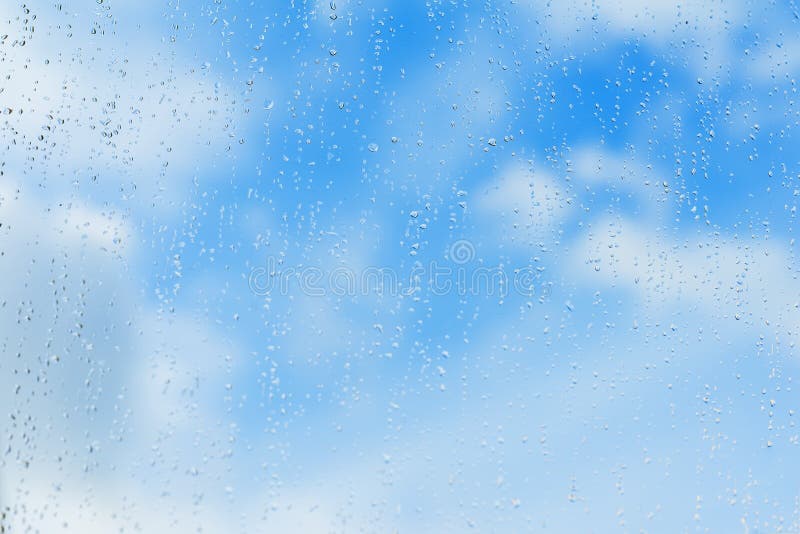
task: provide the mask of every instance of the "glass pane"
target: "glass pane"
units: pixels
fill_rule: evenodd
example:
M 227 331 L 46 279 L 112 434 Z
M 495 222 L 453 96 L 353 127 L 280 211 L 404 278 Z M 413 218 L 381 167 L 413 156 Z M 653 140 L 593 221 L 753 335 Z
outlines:
M 97 0 L 93 2 L 4 2 L 0 15 L 0 532 L 799 532 L 797 391 L 800 285 L 796 238 L 800 169 L 797 146 L 800 15 L 795 1 L 497 0 L 488 2 L 371 0 L 252 2 L 232 0 Z

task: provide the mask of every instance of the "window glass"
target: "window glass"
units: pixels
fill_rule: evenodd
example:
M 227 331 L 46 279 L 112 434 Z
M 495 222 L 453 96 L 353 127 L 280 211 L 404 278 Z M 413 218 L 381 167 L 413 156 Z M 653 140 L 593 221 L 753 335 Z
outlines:
M 800 13 L 794 0 L 491 0 L 349 0 L 323 1 L 167 0 L 7 1 L 0 10 L 0 532 L 799 532 L 797 344 L 800 333 L 800 285 L 796 235 L 800 169 L 797 141 Z

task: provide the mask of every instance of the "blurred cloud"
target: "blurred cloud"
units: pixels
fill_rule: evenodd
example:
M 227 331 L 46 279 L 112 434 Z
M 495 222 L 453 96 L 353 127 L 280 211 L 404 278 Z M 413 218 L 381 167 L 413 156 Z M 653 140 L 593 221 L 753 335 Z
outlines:
M 545 172 L 536 171 L 520 162 L 513 162 L 501 172 L 477 195 L 476 210 L 480 218 L 491 221 L 492 231 L 502 242 L 508 241 L 515 242 L 520 246 L 525 246 L 532 241 L 553 243 L 558 240 L 559 226 L 574 210 L 573 199 L 564 187 L 564 182 L 558 182 Z
M 591 229 L 573 250 L 572 274 L 589 286 L 601 281 L 607 285 L 630 291 L 637 295 L 641 306 L 648 307 L 678 306 L 687 311 L 697 310 L 712 316 L 723 323 L 732 324 L 736 321 L 758 329 L 765 327 L 794 345 L 799 334 L 797 316 L 800 305 L 800 283 L 797 270 L 791 258 L 776 244 L 755 239 L 715 235 L 703 240 L 693 236 L 676 240 L 665 227 L 645 228 L 628 219 L 601 219 L 593 224 Z
M 111 31 L 91 34 L 92 24 L 106 23 L 105 17 L 90 13 L 71 13 L 52 7 L 39 7 L 31 12 L 6 19 L 7 29 L 22 25 L 20 16 L 27 16 L 38 31 L 18 37 L 14 45 L 6 46 L 2 62 L 7 74 L 2 90 L 6 139 L 16 145 L 5 161 L 6 172 L 27 175 L 52 197 L 82 189 L 97 202 L 125 200 L 169 212 L 185 201 L 193 180 L 225 145 L 236 144 L 231 117 L 235 109 L 235 97 L 229 87 L 200 64 L 178 52 L 166 52 L 160 45 L 162 40 L 145 25 L 134 34 L 136 41 L 128 46 L 120 46 Z M 144 22 L 151 14 L 140 8 L 135 16 Z M 116 46 L 103 46 L 113 41 Z
M 9 408 L 3 423 L 4 449 L 0 458 L 0 493 L 4 505 L 13 509 L 12 528 L 28 525 L 48 532 L 63 528 L 102 533 L 122 521 L 131 521 L 157 530 L 180 517 L 189 522 L 193 514 L 188 503 L 186 513 L 166 510 L 136 518 L 135 508 L 141 506 L 140 511 L 159 508 L 160 493 L 151 491 L 155 479 L 162 490 L 192 497 L 191 469 L 223 469 L 205 457 L 214 446 L 197 448 L 197 440 L 219 444 L 218 461 L 222 460 L 229 429 L 216 423 L 225 409 L 220 401 L 236 368 L 235 349 L 221 342 L 213 329 L 185 319 L 167 320 L 148 304 L 129 269 L 132 250 L 127 244 L 138 240 L 121 215 L 78 205 L 50 206 L 5 183 L 0 190 L 0 229 L 4 243 L 0 264 L 0 316 L 7 327 L 0 338 L 5 356 L 0 369 L 0 404 Z M 185 476 L 173 486 L 162 480 L 173 467 L 180 467 Z

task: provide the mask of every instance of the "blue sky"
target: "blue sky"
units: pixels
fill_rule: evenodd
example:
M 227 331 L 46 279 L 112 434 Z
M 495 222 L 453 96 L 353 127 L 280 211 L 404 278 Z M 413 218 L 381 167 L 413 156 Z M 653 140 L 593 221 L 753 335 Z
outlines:
M 124 2 L 107 0 L 80 6 L 44 2 L 1 6 L 3 164 L 0 179 L 0 406 L 4 406 L 0 453 L 0 507 L 10 531 L 279 532 L 791 532 L 800 530 L 796 375 L 800 302 L 795 236 L 798 181 L 797 141 L 798 9 L 794 2 L 655 1 L 648 8 L 630 0 L 463 2 Z M 510 283 L 505 292 L 437 292 L 428 277 L 432 265 L 466 273 L 501 268 Z M 386 269 L 405 285 L 420 271 L 414 290 L 338 294 L 330 288 L 330 273 L 362 274 L 369 269 Z M 294 282 L 286 291 L 254 292 L 251 274 L 265 269 L 324 274 L 321 296 Z M 528 294 L 513 289 L 518 273 L 530 274 Z M 454 255 L 456 243 L 469 247 L 465 262 Z

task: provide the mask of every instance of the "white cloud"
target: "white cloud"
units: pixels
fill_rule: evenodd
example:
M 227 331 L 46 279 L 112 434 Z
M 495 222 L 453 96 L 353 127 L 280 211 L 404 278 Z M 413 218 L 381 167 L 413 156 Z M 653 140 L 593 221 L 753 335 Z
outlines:
M 201 64 L 163 47 L 159 36 L 149 33 L 147 24 L 134 31 L 137 21 L 146 21 L 151 13 L 146 10 L 116 26 L 120 34 L 90 34 L 88 29 L 107 22 L 103 16 L 86 13 L 74 14 L 47 8 L 35 11 L 37 31 L 28 35 L 24 46 L 4 46 L 3 64 L 6 75 L 2 89 L 4 143 L 14 148 L 7 152 L 5 171 L 31 175 L 28 181 L 42 185 L 45 192 L 55 196 L 78 189 L 98 200 L 140 202 L 149 207 L 169 210 L 186 197 L 194 175 L 230 144 L 234 144 L 232 118 L 234 97 L 231 89 Z M 9 17 L 5 29 L 13 34 L 21 32 L 19 20 Z
M 642 39 L 646 43 L 670 54 L 680 63 L 686 62 L 696 75 L 710 78 L 720 74 L 721 69 L 729 67 L 733 48 L 732 29 L 745 21 L 746 12 L 744 4 L 738 0 L 733 2 L 694 0 L 675 2 L 671 0 L 658 0 L 650 2 L 642 2 L 634 0 L 610 0 L 599 2 L 588 0 L 534 0 L 522 3 L 531 18 L 544 21 L 553 44 L 566 43 L 570 50 L 595 48 L 599 45 L 608 44 L 609 40 Z
M 589 145 L 578 145 L 571 150 L 571 159 L 567 161 L 569 175 L 576 178 L 576 187 L 593 191 L 604 190 L 627 196 L 636 202 L 632 207 L 638 217 L 649 224 L 656 224 L 663 208 L 674 209 L 677 196 L 671 191 L 675 178 L 676 171 L 667 171 L 660 165 L 654 165 L 641 160 L 637 155 L 619 152 Z
M 565 189 L 546 173 L 527 169 L 516 162 L 510 166 L 478 194 L 476 210 L 481 218 L 490 222 L 494 227 L 495 235 L 499 235 L 501 239 L 525 245 L 532 241 L 557 240 L 558 225 L 569 216 L 573 208 L 573 201 Z
M 702 30 L 702 36 L 725 31 L 729 24 L 741 19 L 743 7 L 740 2 L 729 2 L 701 0 L 686 0 L 682 2 L 675 2 L 671 0 L 657 0 L 645 3 L 634 0 L 609 0 L 598 2 L 587 0 L 569 0 L 559 1 L 539 0 L 525 4 L 537 13 L 550 13 L 549 22 L 552 28 L 560 33 L 572 35 L 577 31 L 590 32 L 592 28 L 600 29 L 607 28 L 613 32 L 623 34 L 630 31 L 631 35 L 652 38 L 663 44 L 672 40 L 678 36 Z
M 800 73 L 800 39 L 793 36 L 788 36 L 784 39 L 780 39 L 778 45 L 768 42 L 751 50 L 746 50 L 744 55 L 745 65 L 751 81 L 756 84 L 772 84 L 785 82 L 796 78 Z M 778 106 L 778 112 L 787 110 L 783 106 Z
M 7 184 L 0 186 L 0 296 L 0 323 L 8 327 L 0 332 L 3 362 L 0 366 L 0 406 L 4 406 L 0 453 L 0 502 L 11 511 L 5 521 L 14 529 L 28 524 L 47 532 L 59 530 L 66 522 L 68 531 L 95 532 L 112 530 L 111 526 L 139 524 L 148 531 L 163 531 L 169 524 L 224 524 L 212 511 L 197 518 L 195 500 L 200 492 L 192 468 L 213 479 L 225 472 L 224 460 L 234 428 L 218 424 L 227 405 L 223 401 L 242 354 L 209 325 L 177 315 L 165 317 L 147 304 L 128 268 L 134 251 L 126 245 L 137 237 L 118 213 L 97 211 L 78 203 L 51 206 Z M 173 498 L 164 501 L 161 492 L 174 492 Z M 209 501 L 223 497 L 208 495 Z
M 580 178 L 591 182 L 598 181 L 610 183 L 631 184 L 639 175 L 636 171 L 640 170 L 639 166 L 634 163 L 632 158 L 626 158 L 609 151 L 588 146 L 573 149 L 574 159 L 571 169 Z
M 572 274 L 584 284 L 595 286 L 599 283 L 632 291 L 639 297 L 639 304 L 647 308 L 680 305 L 685 312 L 696 310 L 726 322 L 740 321 L 746 325 L 762 327 L 768 325 L 782 335 L 788 334 L 793 343 L 800 333 L 797 317 L 800 301 L 800 283 L 792 260 L 782 248 L 769 242 L 716 235 L 705 239 L 692 237 L 676 240 L 668 228 L 645 228 L 631 220 L 605 219 L 593 224 L 589 232 L 573 248 Z

